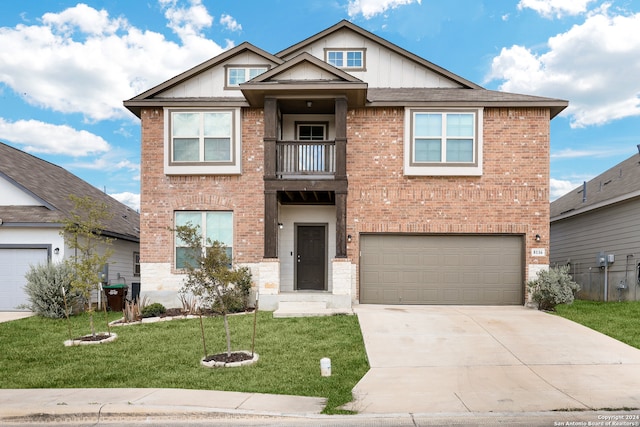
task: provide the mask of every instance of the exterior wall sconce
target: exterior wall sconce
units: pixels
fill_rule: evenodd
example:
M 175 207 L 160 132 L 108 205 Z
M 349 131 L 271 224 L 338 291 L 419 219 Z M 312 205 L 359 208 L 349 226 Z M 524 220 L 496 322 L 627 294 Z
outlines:
M 352 241 L 352 236 L 349 234 L 347 237 L 347 240 L 350 244 Z
M 283 228 L 283 223 L 278 223 L 278 226 L 281 231 Z
M 57 255 L 59 254 L 60 250 L 59 248 L 55 248 L 54 250 L 54 254 Z
M 536 234 L 535 237 L 535 241 L 540 242 L 541 238 L 542 237 L 538 234 Z
M 306 101 L 306 104 L 307 108 L 311 108 L 312 106 L 312 101 Z

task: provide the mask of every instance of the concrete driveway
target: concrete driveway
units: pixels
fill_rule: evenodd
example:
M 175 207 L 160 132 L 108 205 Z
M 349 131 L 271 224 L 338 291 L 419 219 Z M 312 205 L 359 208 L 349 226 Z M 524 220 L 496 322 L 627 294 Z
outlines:
M 359 305 L 354 310 L 359 318 L 371 369 L 354 388 L 354 401 L 348 407 L 361 413 L 389 413 L 534 412 L 538 411 L 640 408 L 640 350 L 634 348 L 575 323 L 553 315 L 522 307 L 422 306 Z
M 0 311 L 0 323 L 5 322 L 16 320 L 17 320 L 35 315 L 35 313 L 29 312 L 9 311 L 5 311 L 7 312 Z

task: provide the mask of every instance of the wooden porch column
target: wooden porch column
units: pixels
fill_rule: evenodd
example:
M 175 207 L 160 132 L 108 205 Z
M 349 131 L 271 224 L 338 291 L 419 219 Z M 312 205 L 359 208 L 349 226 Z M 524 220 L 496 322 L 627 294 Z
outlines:
M 347 176 L 346 171 L 346 155 L 347 133 L 347 98 L 335 98 L 335 135 L 336 165 L 335 180 L 345 180 Z
M 278 212 L 277 191 L 271 190 L 265 190 L 264 223 L 264 258 L 278 258 Z
M 275 179 L 276 175 L 276 150 L 277 128 L 277 100 L 274 98 L 265 98 L 264 101 L 264 179 Z
M 346 233 L 347 201 L 347 192 L 340 192 L 336 191 L 335 195 L 336 213 L 336 258 L 347 258 L 347 237 Z
M 277 191 L 272 189 L 267 189 L 266 185 L 269 180 L 275 180 L 276 176 L 276 150 L 277 128 L 277 100 L 274 98 L 265 98 L 264 103 L 264 170 L 265 192 L 264 217 L 264 258 L 277 258 L 278 254 L 278 214 Z

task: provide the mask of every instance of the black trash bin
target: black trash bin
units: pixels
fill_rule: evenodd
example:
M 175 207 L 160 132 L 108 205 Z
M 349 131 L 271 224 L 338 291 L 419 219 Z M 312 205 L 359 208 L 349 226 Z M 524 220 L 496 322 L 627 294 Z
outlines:
M 103 286 L 104 291 L 107 299 L 107 306 L 108 310 L 113 311 L 122 311 L 124 308 L 124 303 L 126 295 L 128 289 L 126 284 L 116 284 L 110 285 Z

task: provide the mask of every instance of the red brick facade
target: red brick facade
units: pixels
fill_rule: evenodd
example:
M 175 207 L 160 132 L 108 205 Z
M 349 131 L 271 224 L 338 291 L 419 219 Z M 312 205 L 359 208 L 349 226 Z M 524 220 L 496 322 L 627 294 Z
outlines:
M 547 256 L 531 258 L 531 246 L 548 249 L 549 223 L 549 109 L 527 108 L 488 108 L 484 109 L 483 136 L 483 175 L 475 177 L 425 177 L 405 176 L 403 172 L 404 108 L 367 108 L 349 111 L 347 119 L 347 170 L 349 185 L 347 204 L 347 232 L 355 238 L 348 245 L 348 256 L 354 263 L 358 262 L 358 233 L 366 232 L 447 233 L 504 233 L 525 235 L 526 264 L 548 264 Z M 264 126 L 262 109 L 243 109 L 242 114 L 242 176 L 168 176 L 164 174 L 164 117 L 162 109 L 143 109 L 141 115 L 142 122 L 141 221 L 141 263 L 172 263 L 174 242 L 169 227 L 173 226 L 174 210 L 232 210 L 234 214 L 234 256 L 239 263 L 256 263 L 262 260 L 264 244 L 264 154 L 263 144 Z M 533 241 L 536 234 L 541 235 L 541 242 Z

